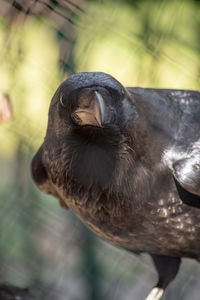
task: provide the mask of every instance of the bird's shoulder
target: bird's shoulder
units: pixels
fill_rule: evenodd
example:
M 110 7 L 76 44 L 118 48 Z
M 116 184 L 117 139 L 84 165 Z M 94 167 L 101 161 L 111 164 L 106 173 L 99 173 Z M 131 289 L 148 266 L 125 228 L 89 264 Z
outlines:
M 33 180 L 41 191 L 47 194 L 50 194 L 58 198 L 60 205 L 65 208 L 68 209 L 68 207 L 64 200 L 63 196 L 62 195 L 61 196 L 59 191 L 53 183 L 49 176 L 48 172 L 45 166 L 44 160 L 45 160 L 43 148 L 43 144 L 37 152 L 33 158 L 31 164 L 31 172 Z

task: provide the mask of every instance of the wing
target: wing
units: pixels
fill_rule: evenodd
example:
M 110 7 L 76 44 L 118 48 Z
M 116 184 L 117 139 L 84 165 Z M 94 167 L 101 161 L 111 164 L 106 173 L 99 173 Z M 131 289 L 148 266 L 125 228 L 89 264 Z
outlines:
M 191 205 L 200 208 L 200 151 L 199 154 L 184 158 L 177 161 L 172 164 L 172 168 L 175 181 L 176 185 L 179 195 L 183 202 L 188 203 L 186 204 Z
M 182 187 L 178 181 L 174 178 L 178 193 L 182 201 L 188 205 L 195 207 L 200 208 L 200 196 L 196 195 L 192 193 L 191 193 Z
M 187 157 L 183 159 L 177 161 L 173 163 L 173 173 L 175 178 L 180 185 L 187 191 L 200 197 L 200 154 L 199 152 L 199 156 Z
M 181 147 L 172 147 L 165 152 L 164 157 L 164 162 L 169 168 L 172 172 L 178 192 L 180 197 L 184 202 L 188 204 L 196 207 L 200 207 L 200 141 L 197 141 L 191 146 L 186 150 Z
M 35 155 L 32 160 L 31 167 L 32 177 L 35 183 L 41 191 L 45 193 L 50 194 L 58 198 L 61 206 L 66 208 L 67 210 L 68 208 L 68 207 L 65 202 L 61 197 L 55 187 L 49 179 L 48 174 L 43 164 L 42 160 L 43 150 L 42 146 L 41 146 L 38 151 Z

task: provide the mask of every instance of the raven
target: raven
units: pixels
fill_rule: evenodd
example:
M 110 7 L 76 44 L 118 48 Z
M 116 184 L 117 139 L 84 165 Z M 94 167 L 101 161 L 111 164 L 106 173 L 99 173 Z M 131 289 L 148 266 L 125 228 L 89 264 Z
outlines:
M 161 298 L 167 286 L 177 275 L 182 257 L 200 259 L 200 124 L 200 92 L 187 90 L 156 89 L 132 87 L 126 88 L 112 76 L 101 72 L 84 72 L 72 75 L 60 85 L 54 95 L 50 105 L 47 132 L 44 141 L 32 161 L 32 176 L 36 184 L 43 192 L 51 194 L 58 198 L 62 206 L 73 211 L 93 232 L 103 239 L 115 245 L 135 253 L 145 252 L 150 254 L 152 258 L 158 273 L 158 283 L 150 292 L 145 300 L 157 300 Z

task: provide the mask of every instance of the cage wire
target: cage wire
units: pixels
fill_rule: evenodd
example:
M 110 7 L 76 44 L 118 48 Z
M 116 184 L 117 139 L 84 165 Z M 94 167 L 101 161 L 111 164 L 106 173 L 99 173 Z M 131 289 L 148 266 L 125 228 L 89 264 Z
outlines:
M 12 286 L 30 287 L 33 299 L 62 300 L 94 300 L 111 299 L 118 300 L 143 299 L 157 279 L 155 272 L 148 255 L 135 256 L 123 250 L 117 249 L 100 240 L 87 230 L 72 213 L 61 209 L 56 199 L 39 192 L 33 184 L 30 175 L 30 160 L 43 139 L 45 132 L 49 102 L 55 90 L 62 80 L 73 73 L 81 71 L 101 71 L 110 73 L 126 85 L 135 86 L 200 89 L 200 2 L 188 0 L 181 1 L 147 0 L 106 1 L 62 0 L 0 0 L 0 93 L 9 98 L 11 118 L 0 124 L 1 147 L 0 152 L 0 226 L 1 230 L 0 249 L 0 281 Z M 163 299 L 199 300 L 200 269 L 197 263 L 191 260 L 184 260 L 180 273 L 168 289 Z

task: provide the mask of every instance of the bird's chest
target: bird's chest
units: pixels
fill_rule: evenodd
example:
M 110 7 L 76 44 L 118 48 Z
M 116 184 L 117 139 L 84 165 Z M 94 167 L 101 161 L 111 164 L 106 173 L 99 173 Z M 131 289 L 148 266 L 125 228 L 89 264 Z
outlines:
M 97 235 L 101 238 L 116 245 L 123 247 L 126 247 L 126 244 L 131 241 L 128 237 L 128 232 L 134 227 L 133 209 L 131 203 L 132 202 L 121 200 L 116 196 L 113 196 L 109 198 L 104 194 L 94 197 L 89 198 L 89 197 L 81 198 L 76 196 L 72 197 L 68 203 L 68 205 L 72 211 L 76 214 L 83 223 Z
M 92 198 L 84 203 L 74 198 L 70 203 L 70 207 L 74 213 L 78 216 L 85 225 L 101 238 L 117 246 L 137 252 L 145 252 L 176 256 L 179 252 L 184 256 L 196 257 L 199 250 L 200 241 L 197 237 L 197 229 L 194 225 L 195 220 L 192 217 L 192 210 L 186 209 L 179 199 L 169 199 L 170 205 L 164 205 L 164 200 L 156 201 L 156 206 L 152 203 L 141 208 L 132 207 L 131 202 L 125 201 L 112 197 L 109 199 L 103 196 L 98 199 Z

